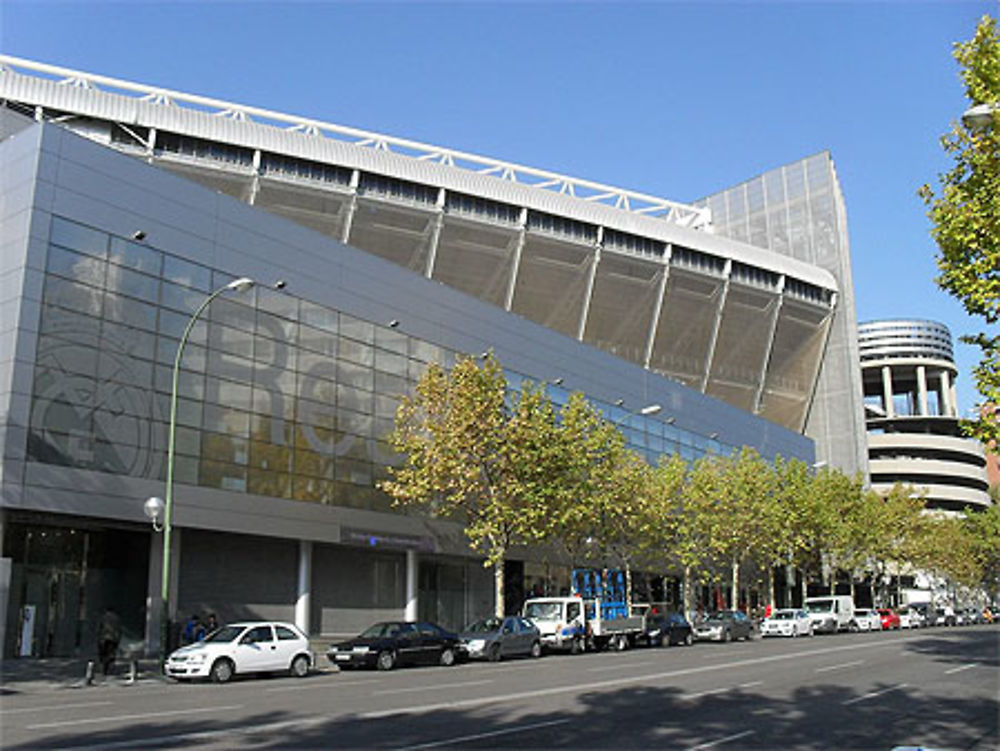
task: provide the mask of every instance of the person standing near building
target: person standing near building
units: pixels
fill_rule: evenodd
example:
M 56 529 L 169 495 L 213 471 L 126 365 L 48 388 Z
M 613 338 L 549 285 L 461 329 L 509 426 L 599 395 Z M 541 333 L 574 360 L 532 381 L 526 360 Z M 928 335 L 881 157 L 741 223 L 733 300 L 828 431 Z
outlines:
M 110 607 L 106 607 L 101 618 L 98 629 L 98 654 L 103 674 L 108 676 L 112 672 L 121 637 L 121 625 L 119 615 Z

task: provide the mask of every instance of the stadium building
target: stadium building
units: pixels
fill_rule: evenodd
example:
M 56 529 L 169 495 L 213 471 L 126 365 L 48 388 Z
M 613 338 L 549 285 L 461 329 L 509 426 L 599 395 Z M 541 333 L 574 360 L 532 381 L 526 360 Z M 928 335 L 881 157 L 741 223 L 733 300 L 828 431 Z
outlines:
M 758 226 L 753 185 L 766 186 L 765 234 L 740 236 L 737 193 L 723 194 L 728 213 L 717 226 L 719 196 L 691 206 L 523 166 L 189 95 L 0 56 L 3 251 L 0 255 L 0 487 L 8 654 L 68 655 L 91 648 L 97 612 L 114 603 L 133 639 L 154 641 L 163 539 L 143 519 L 143 500 L 163 493 L 171 369 L 181 333 L 194 310 L 211 294 L 240 276 L 258 282 L 247 294 L 227 293 L 214 300 L 193 330 L 180 374 L 170 616 L 210 610 L 225 620 L 249 616 L 294 619 L 312 635 L 350 633 L 379 617 L 423 616 L 453 627 L 492 608 L 492 582 L 455 524 L 395 512 L 373 485 L 393 458 L 383 441 L 398 402 L 428 364 L 493 349 L 513 380 L 548 381 L 555 400 L 584 391 L 649 459 L 674 451 L 689 459 L 749 444 L 764 454 L 830 462 L 849 472 L 867 469 L 841 417 L 861 408 L 860 375 L 845 376 L 830 356 L 858 345 L 846 321 L 854 318 L 842 201 L 828 154 L 782 168 L 780 193 L 768 174 L 743 187 L 752 227 Z M 522 586 L 553 578 L 550 564 L 525 552 L 509 571 Z M 661 405 L 657 415 L 638 414 L 649 404 Z

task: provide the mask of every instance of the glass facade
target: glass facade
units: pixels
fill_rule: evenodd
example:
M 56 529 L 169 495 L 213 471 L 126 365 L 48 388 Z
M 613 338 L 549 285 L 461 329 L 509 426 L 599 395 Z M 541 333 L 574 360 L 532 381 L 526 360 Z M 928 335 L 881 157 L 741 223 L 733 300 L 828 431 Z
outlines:
M 244 295 L 234 293 L 216 298 L 191 331 L 179 370 L 175 473 L 176 482 L 258 495 L 385 511 L 391 509 L 390 500 L 373 486 L 397 458 L 386 442 L 401 394 L 409 393 L 430 362 L 452 363 L 457 354 L 389 328 L 266 288 L 257 287 Z M 227 274 L 55 216 L 51 226 L 34 380 L 28 446 L 28 460 L 146 478 L 164 479 L 173 364 L 184 328 L 206 296 L 233 279 Z M 678 453 L 687 459 L 732 448 L 656 419 L 638 416 L 611 405 L 597 403 L 608 419 L 621 424 L 631 445 L 654 462 L 661 454 Z M 557 387 L 549 390 L 554 402 L 562 403 L 569 393 Z M 522 376 L 509 372 L 513 388 Z

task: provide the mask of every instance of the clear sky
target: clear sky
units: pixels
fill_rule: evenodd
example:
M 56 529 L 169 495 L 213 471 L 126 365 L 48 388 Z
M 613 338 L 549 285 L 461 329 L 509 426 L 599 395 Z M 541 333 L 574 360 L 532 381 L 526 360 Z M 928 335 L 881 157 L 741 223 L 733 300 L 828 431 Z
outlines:
M 976 402 L 970 371 L 978 356 L 956 338 L 983 327 L 933 283 L 935 249 L 917 189 L 950 166 L 937 141 L 967 106 L 951 53 L 953 42 L 969 39 L 982 14 L 1000 15 L 998 0 L 931 2 L 552 2 L 191 2 L 0 0 L 0 50 L 10 55 L 445 146 L 687 202 L 821 150 L 831 150 L 846 198 L 859 321 L 898 317 L 928 318 L 946 323 L 955 337 L 960 408 L 967 411 Z

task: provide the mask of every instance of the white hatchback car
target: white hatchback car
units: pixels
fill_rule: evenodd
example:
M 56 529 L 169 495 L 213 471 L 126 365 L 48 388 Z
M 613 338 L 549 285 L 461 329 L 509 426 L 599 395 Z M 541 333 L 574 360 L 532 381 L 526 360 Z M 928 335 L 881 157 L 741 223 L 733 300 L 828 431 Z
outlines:
M 760 632 L 762 637 L 771 636 L 781 636 L 796 637 L 800 635 L 813 636 L 812 622 L 807 612 L 799 609 L 776 609 L 760 623 Z
M 877 611 L 870 609 L 864 609 L 856 608 L 854 612 L 854 623 L 857 631 L 878 631 L 882 630 L 882 623 L 880 615 Z
M 237 674 L 271 672 L 287 672 L 296 677 L 305 677 L 315 662 L 306 637 L 294 624 L 279 622 L 246 622 L 224 626 L 211 633 L 202 641 L 180 648 L 169 655 L 165 665 L 165 674 L 178 680 L 209 678 L 218 683 L 225 683 Z

